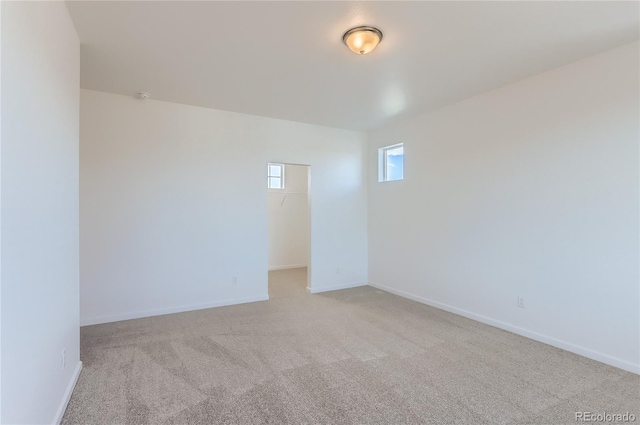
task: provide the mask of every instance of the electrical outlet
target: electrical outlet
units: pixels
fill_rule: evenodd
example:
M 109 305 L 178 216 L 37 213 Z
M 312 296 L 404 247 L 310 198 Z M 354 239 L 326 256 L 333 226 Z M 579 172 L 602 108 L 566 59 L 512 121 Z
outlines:
M 66 366 L 66 348 L 62 350 L 61 357 L 61 366 L 63 370 Z
M 524 297 L 518 296 L 517 300 L 517 304 L 519 308 L 525 308 L 525 301 Z
M 232 277 L 232 283 L 233 285 L 237 285 L 237 277 L 233 276 L 235 277 Z
M 336 270 L 336 274 L 340 274 L 340 267 L 337 267 Z

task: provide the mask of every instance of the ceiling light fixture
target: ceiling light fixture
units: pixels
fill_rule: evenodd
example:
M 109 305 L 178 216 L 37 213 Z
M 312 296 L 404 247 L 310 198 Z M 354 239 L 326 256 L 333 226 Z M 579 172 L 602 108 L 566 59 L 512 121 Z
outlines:
M 357 54 L 362 55 L 369 53 L 374 50 L 383 38 L 382 32 L 377 28 L 369 26 L 358 26 L 350 29 L 343 34 L 343 43 L 352 51 Z

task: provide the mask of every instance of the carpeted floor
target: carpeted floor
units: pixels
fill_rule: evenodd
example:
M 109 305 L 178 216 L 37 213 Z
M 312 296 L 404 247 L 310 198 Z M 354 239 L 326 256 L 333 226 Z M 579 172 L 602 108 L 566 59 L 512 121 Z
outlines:
M 632 412 L 640 422 L 640 376 L 369 287 L 312 295 L 305 293 L 306 269 L 296 269 L 270 273 L 270 301 L 91 326 L 81 328 L 81 359 L 85 365 L 64 417 L 63 424 L 290 424 L 575 424 L 575 411 L 618 413 Z

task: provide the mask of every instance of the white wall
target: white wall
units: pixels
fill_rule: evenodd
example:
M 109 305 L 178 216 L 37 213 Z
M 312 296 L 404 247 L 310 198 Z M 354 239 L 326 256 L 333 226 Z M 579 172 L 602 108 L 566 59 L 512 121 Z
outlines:
M 461 102 L 369 133 L 369 275 L 371 284 L 478 319 L 629 370 L 639 371 L 639 266 L 638 227 L 639 46 L 636 42 Z M 377 148 L 402 141 L 405 145 L 405 181 L 378 183 L 376 174 Z M 526 309 L 517 308 L 517 296 L 525 297 Z
M 80 369 L 79 352 L 78 165 L 79 87 L 79 42 L 64 2 L 2 2 L 1 31 L 2 123 L 0 148 L 1 154 L 1 210 L 2 220 L 1 249 L 2 391 L 2 424 L 38 424 L 51 423 L 60 419 Z M 66 347 L 66 368 L 62 367 L 62 351 Z
M 1 380 L 2 372 L 2 298 L 2 242 L 1 244 L 2 236 L 2 219 L 1 221 L 2 213 L 1 203 L 2 197 L 2 159 L 1 161 L 2 153 L 2 101 L 1 103 L 2 96 L 1 92 L 2 82 L 2 65 L 1 67 L 2 59 L 1 51 L 2 41 L 2 3 L 0 0 L 0 423 L 2 423 L 2 378 Z
M 311 206 L 312 252 L 311 276 L 313 289 L 318 291 L 336 286 L 367 283 L 365 158 L 367 146 L 364 133 L 336 129 L 151 100 L 140 101 L 131 97 L 81 90 L 80 169 L 81 323 L 87 324 L 267 298 L 268 245 L 266 167 L 267 162 L 311 164 L 313 195 Z M 238 277 L 238 285 L 232 285 L 232 276 Z
M 310 225 L 308 189 L 308 166 L 302 165 L 285 164 L 285 189 L 268 189 L 268 239 L 269 243 L 268 254 L 269 270 L 274 270 L 298 267 L 304 267 L 308 265 L 310 237 Z

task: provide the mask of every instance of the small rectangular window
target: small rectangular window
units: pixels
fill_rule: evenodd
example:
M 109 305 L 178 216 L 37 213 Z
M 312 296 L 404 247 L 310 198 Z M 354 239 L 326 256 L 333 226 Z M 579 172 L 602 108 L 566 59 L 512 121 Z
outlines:
M 268 189 L 284 189 L 284 164 L 270 163 L 268 165 Z
M 402 143 L 384 147 L 379 149 L 379 182 L 387 181 L 402 180 L 404 172 L 404 151 L 403 144 Z

